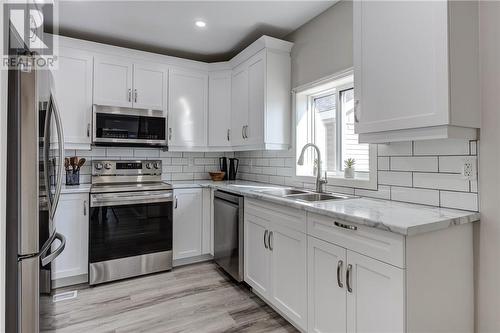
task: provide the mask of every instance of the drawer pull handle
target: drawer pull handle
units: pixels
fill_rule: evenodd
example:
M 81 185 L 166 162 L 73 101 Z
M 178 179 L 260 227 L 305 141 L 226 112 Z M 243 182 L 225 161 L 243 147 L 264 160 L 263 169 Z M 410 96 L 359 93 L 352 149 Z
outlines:
M 340 222 L 335 221 L 334 224 L 335 226 L 340 227 L 346 229 L 353 230 L 353 231 L 357 230 L 357 227 L 352 225 L 340 223 Z
M 273 231 L 271 231 L 269 232 L 268 241 L 269 248 L 272 252 L 273 250 Z
M 266 240 L 267 240 L 268 230 L 265 230 L 264 237 L 264 245 L 267 250 L 268 248 L 268 246 Z
M 350 263 L 347 268 L 346 277 L 346 279 L 347 289 L 349 293 L 352 293 L 351 280 L 351 276 L 352 266 Z
M 343 265 L 343 261 L 341 260 L 338 261 L 337 270 L 337 281 L 339 288 L 343 288 L 343 284 L 341 280 L 341 273 Z

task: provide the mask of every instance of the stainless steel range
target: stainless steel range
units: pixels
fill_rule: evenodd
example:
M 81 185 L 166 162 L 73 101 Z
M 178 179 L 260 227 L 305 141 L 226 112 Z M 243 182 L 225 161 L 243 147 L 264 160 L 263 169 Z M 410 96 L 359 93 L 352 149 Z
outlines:
M 161 271 L 172 269 L 172 202 L 173 195 L 171 185 L 161 181 L 161 161 L 121 160 L 92 161 L 92 184 L 90 197 L 89 250 L 89 281 L 90 285 Z

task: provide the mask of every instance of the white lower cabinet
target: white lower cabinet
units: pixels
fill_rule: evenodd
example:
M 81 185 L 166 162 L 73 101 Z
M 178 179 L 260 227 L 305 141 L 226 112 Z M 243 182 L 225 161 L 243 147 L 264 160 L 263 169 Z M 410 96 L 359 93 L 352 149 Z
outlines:
M 51 263 L 51 276 L 52 280 L 59 280 L 55 285 L 55 287 L 77 283 L 85 282 L 88 271 L 88 259 L 89 201 L 89 193 L 84 193 L 72 194 L 62 194 L 59 202 L 54 221 L 57 232 L 65 236 L 66 240 L 66 245 L 64 251 Z M 60 244 L 56 241 L 53 250 Z
M 352 251 L 347 250 L 347 262 L 346 275 L 350 279 L 345 283 L 351 288 L 347 290 L 347 332 L 405 332 L 405 271 L 401 269 L 357 253 Z
M 404 332 L 404 287 L 404 270 L 379 261 L 346 249 L 309 236 L 308 241 L 308 257 L 309 273 L 308 277 L 309 315 L 309 332 L 321 333 L 348 332 Z
M 308 332 L 320 333 L 339 332 L 346 332 L 347 322 L 346 294 L 344 273 L 346 262 L 346 249 L 320 240 L 310 236 L 308 236 Z
M 273 211 L 264 209 L 260 206 L 256 209 L 252 209 L 248 203 L 245 210 L 245 235 L 244 239 L 245 267 L 245 281 L 262 297 L 279 311 L 294 325 L 303 330 L 307 329 L 307 264 L 306 260 L 307 248 L 307 239 L 305 234 L 286 226 L 279 222 L 280 216 L 274 215 Z
M 174 189 L 173 230 L 173 259 L 176 260 L 202 255 L 202 232 L 203 228 L 202 223 L 202 188 L 186 188 L 184 189 Z
M 406 236 L 329 217 L 252 199 L 245 199 L 245 274 L 245 281 L 262 298 L 301 331 L 315 333 L 370 333 L 473 332 L 473 267 L 472 224 L 467 224 L 415 235 Z

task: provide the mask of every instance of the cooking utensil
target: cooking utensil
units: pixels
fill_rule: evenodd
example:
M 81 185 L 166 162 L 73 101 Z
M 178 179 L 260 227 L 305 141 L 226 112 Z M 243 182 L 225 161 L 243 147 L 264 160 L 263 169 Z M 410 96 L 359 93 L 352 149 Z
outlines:
M 70 158 L 70 164 L 72 167 L 74 173 L 76 170 L 76 169 L 78 162 L 78 157 L 74 156 L 73 156 L 71 157 Z
M 66 171 L 69 171 L 70 163 L 69 159 L 67 158 L 65 158 L 64 163 L 64 164 Z
M 84 158 L 82 158 L 78 160 L 78 162 L 77 166 L 76 171 L 79 171 L 82 166 L 83 166 L 86 161 L 86 159 Z

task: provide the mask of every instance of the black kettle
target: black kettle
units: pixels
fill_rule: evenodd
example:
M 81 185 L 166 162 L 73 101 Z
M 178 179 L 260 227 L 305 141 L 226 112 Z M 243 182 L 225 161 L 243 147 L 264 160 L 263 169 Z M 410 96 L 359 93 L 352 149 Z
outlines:
M 225 172 L 224 178 L 222 179 L 227 180 L 228 178 L 228 171 L 227 158 L 225 157 L 220 157 L 219 160 L 219 170 Z
M 231 180 L 236 180 L 236 176 L 238 169 L 239 163 L 239 159 L 235 158 L 229 158 L 229 172 L 228 179 Z

